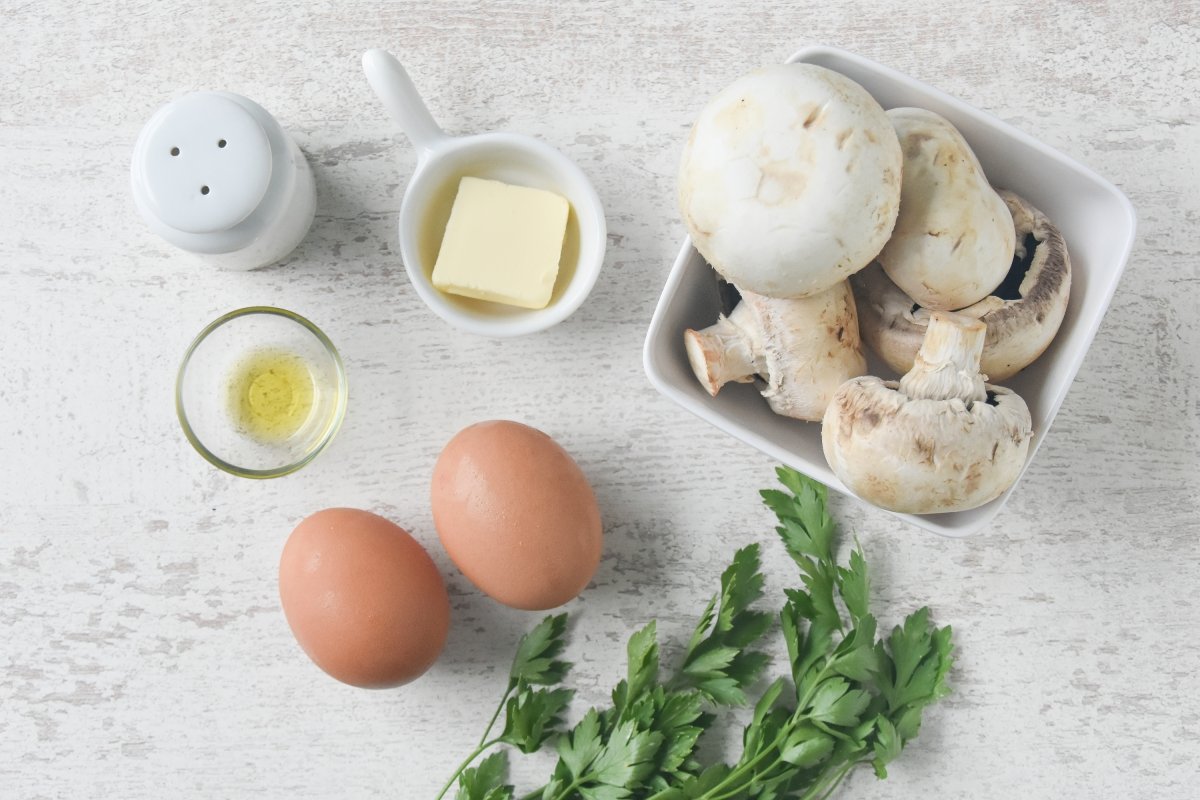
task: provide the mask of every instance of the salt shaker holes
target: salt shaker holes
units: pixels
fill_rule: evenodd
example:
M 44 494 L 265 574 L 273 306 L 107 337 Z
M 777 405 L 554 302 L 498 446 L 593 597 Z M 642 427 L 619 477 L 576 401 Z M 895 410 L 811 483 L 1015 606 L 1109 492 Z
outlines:
M 306 159 L 292 139 L 266 110 L 247 98 L 227 92 L 195 92 L 176 99 L 157 110 L 140 132 L 131 163 L 131 186 L 139 211 L 155 234 L 218 268 L 251 269 L 280 261 L 297 246 L 307 232 L 316 208 L 315 187 Z

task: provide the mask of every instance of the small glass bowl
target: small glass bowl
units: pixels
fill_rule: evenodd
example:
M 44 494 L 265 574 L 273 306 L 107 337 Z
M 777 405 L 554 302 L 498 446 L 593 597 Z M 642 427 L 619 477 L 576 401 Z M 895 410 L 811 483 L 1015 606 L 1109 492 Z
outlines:
M 297 471 L 316 457 L 338 432 L 344 418 L 349 394 L 342 360 L 330 339 L 317 327 L 302 316 L 280 308 L 257 306 L 230 311 L 205 327 L 190 345 L 179 368 L 176 386 L 176 411 L 186 438 L 204 458 L 217 467 L 236 476 L 258 479 L 279 477 Z M 277 441 L 259 440 L 246 433 L 231 409 L 232 384 L 241 365 L 259 354 L 275 351 L 286 353 L 304 362 L 312 379 L 311 409 L 302 425 L 292 435 Z

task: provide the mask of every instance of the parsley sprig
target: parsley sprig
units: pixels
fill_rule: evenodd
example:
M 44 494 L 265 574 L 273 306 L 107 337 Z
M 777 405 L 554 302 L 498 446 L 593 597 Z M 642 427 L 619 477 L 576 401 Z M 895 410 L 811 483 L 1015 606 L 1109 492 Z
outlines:
M 567 614 L 546 617 L 521 638 L 510 671 L 506 689 L 477 746 L 460 765 L 436 796 L 441 800 L 456 780 L 460 783 L 456 798 L 470 800 L 511 800 L 513 788 L 504 784 L 507 773 L 507 758 L 502 751 L 486 758 L 477 768 L 468 768 L 483 752 L 499 744 L 508 744 L 525 753 L 537 752 L 551 736 L 557 734 L 563 721 L 562 714 L 575 693 L 567 688 L 549 688 L 561 683 L 569 670 L 569 664 L 558 658 L 565 645 Z M 502 711 L 505 715 L 504 727 L 499 735 L 489 738 Z
M 655 622 L 632 634 L 627 647 L 627 675 L 613 691 L 611 707 L 590 709 L 570 731 L 561 732 L 562 714 L 571 697 L 570 689 L 554 688 L 564 679 L 568 664 L 559 660 L 566 628 L 565 616 L 548 617 L 521 640 L 506 693 L 478 747 L 449 781 L 442 794 L 457 780 L 456 800 L 515 800 L 514 788 L 507 783 L 507 761 L 503 750 L 469 767 L 489 747 L 505 742 L 527 753 L 537 750 L 557 734 L 557 762 L 547 783 L 520 800 L 760 800 L 828 798 L 853 768 L 870 763 L 879 779 L 887 776 L 887 766 L 918 733 L 924 708 L 949 693 L 945 678 L 952 663 L 951 629 L 931 625 L 928 609 L 919 609 L 881 639 L 869 605 L 870 575 L 860 549 L 852 549 L 845 567 L 836 561 L 836 527 L 828 512 L 826 487 L 788 468 L 778 469 L 779 480 L 788 491 L 764 490 L 761 498 L 779 519 L 776 531 L 799 570 L 801 587 L 787 590 L 779 621 L 791 668 L 761 692 L 742 737 L 743 751 L 735 763 L 702 764 L 696 753 L 700 737 L 715 721 L 714 709 L 747 704 L 746 690 L 757 681 L 768 660 L 755 646 L 771 625 L 771 617 L 751 606 L 763 596 L 758 545 L 742 548 L 722 575 L 720 590 L 705 607 L 676 672 L 662 681 Z M 488 739 L 502 709 L 506 713 L 503 734 Z

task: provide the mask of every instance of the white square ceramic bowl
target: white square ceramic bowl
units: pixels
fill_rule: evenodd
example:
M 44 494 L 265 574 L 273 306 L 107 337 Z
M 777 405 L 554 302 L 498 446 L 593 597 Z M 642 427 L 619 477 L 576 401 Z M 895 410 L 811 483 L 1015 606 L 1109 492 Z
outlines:
M 1044 212 L 1064 234 L 1073 265 L 1071 296 L 1067 313 L 1054 343 L 1035 363 L 1004 383 L 1027 400 L 1035 430 L 1026 468 L 1044 439 L 1107 310 L 1132 247 L 1136 221 L 1132 205 L 1118 189 L 1091 170 L 994 117 L 899 72 L 843 50 L 818 46 L 801 49 L 788 61 L 817 64 L 842 73 L 864 86 L 885 109 L 908 105 L 935 111 L 950 120 L 966 137 L 994 186 L 1013 190 Z M 715 273 L 686 239 L 656 307 L 644 347 L 644 366 L 651 383 L 667 397 L 726 432 L 843 493 L 851 494 L 830 470 L 822 452 L 819 424 L 799 422 L 773 414 L 751 384 L 730 384 L 714 399 L 703 390 L 690 369 L 683 344 L 684 329 L 706 327 L 716 320 L 719 310 Z M 988 524 L 1004 505 L 1012 489 L 994 501 L 969 511 L 930 515 L 896 515 L 938 534 L 954 537 L 970 536 Z M 875 374 L 892 375 L 872 359 L 869 367 Z

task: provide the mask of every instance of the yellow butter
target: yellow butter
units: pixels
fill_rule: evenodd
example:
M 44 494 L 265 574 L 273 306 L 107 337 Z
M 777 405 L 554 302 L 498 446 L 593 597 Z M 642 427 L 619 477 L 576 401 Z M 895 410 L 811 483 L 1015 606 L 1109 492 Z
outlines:
M 549 303 L 557 276 L 569 210 L 569 202 L 553 192 L 465 176 L 460 183 L 432 274 L 432 283 L 440 290 L 458 295 L 532 309 L 545 308 Z

